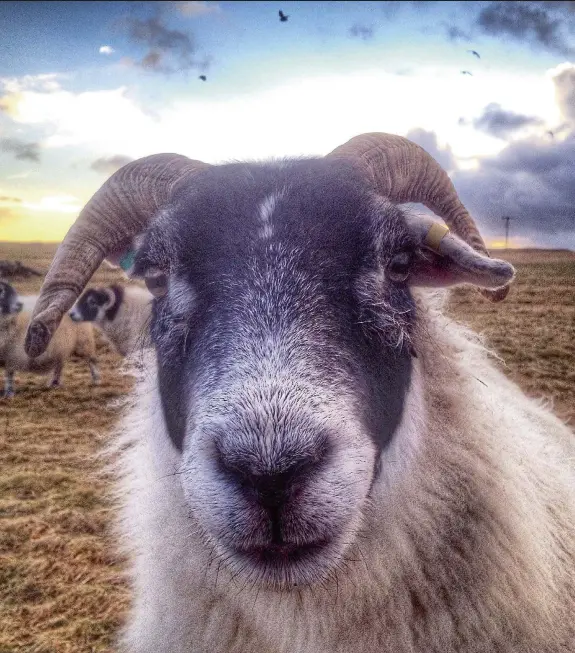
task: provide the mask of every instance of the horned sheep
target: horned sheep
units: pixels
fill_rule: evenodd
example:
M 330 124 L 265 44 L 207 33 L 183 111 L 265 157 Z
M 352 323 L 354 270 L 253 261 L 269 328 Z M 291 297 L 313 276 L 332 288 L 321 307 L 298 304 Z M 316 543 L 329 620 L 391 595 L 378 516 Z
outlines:
M 108 286 L 100 286 L 86 290 L 78 300 L 69 314 L 72 320 L 78 322 L 87 321 L 97 326 L 113 345 L 117 352 L 124 356 L 133 354 L 150 345 L 147 329 L 151 315 L 151 304 L 153 297 L 147 290 L 136 286 L 113 284 Z
M 132 558 L 133 608 L 121 644 L 130 653 L 564 653 L 575 651 L 575 487 L 573 434 L 563 423 L 504 376 L 476 336 L 447 318 L 435 297 L 438 288 L 461 283 L 475 284 L 490 300 L 504 299 L 514 275 L 512 265 L 490 257 L 477 229 L 447 175 L 429 154 L 403 137 L 365 133 L 323 158 L 212 166 L 177 155 L 156 155 L 135 161 L 116 172 L 90 200 L 65 239 L 46 278 L 27 337 L 27 352 L 41 355 L 63 314 L 70 308 L 104 256 L 145 280 L 155 298 L 150 333 L 153 344 L 121 430 L 119 495 L 122 505 L 121 529 Z M 409 202 L 425 204 L 449 226 L 397 206 Z
M 14 393 L 14 375 L 16 371 L 23 371 L 43 373 L 52 372 L 49 387 L 56 387 L 60 385 L 62 370 L 67 359 L 73 354 L 87 359 L 93 383 L 98 384 L 100 378 L 97 363 L 94 335 L 90 324 L 76 325 L 68 318 L 63 319 L 48 348 L 40 357 L 33 359 L 27 356 L 24 350 L 24 341 L 33 308 L 37 300 L 35 296 L 21 297 L 9 283 L 0 281 L 0 364 L 5 367 L 4 397 L 11 397 Z

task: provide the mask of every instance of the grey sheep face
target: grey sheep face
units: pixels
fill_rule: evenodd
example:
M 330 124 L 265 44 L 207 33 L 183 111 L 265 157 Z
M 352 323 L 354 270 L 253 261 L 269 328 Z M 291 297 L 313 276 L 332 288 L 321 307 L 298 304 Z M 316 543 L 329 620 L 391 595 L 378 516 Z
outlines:
M 19 299 L 17 291 L 8 283 L 0 281 L 0 315 L 5 316 L 16 314 L 22 311 L 23 304 Z
M 267 164 L 235 164 L 202 171 L 193 188 L 181 187 L 145 234 L 135 261 L 134 274 L 144 276 L 155 296 L 151 333 L 157 355 L 160 393 L 169 437 L 181 455 L 180 479 L 192 514 L 217 552 L 254 583 L 285 588 L 321 581 L 336 567 L 361 526 L 363 512 L 382 459 L 400 421 L 411 374 L 410 334 L 415 320 L 413 299 L 405 281 L 416 247 L 401 210 L 376 196 L 352 166 L 342 161 L 308 160 Z

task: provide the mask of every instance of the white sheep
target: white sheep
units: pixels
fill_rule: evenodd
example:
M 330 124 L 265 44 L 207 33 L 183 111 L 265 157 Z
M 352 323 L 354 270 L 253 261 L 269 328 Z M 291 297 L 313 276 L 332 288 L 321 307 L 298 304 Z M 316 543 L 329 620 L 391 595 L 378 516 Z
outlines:
M 135 286 L 114 285 L 96 287 L 86 290 L 78 300 L 69 314 L 72 319 L 77 322 L 86 321 L 95 324 L 103 333 L 122 356 L 127 356 L 149 345 L 148 330 L 153 296 L 145 289 Z
M 118 438 L 120 533 L 130 555 L 135 602 L 120 644 L 129 653 L 569 653 L 575 652 L 575 482 L 573 434 L 564 424 L 503 376 L 475 335 L 445 317 L 433 294 L 418 287 L 471 283 L 493 300 L 504 299 L 515 272 L 510 264 L 490 258 L 478 231 L 445 172 L 424 150 L 403 138 L 383 133 L 358 136 L 322 159 L 210 166 L 175 155 L 154 155 L 129 164 L 114 174 L 89 202 L 63 242 L 45 282 L 26 340 L 27 352 L 38 356 L 104 256 L 145 281 L 155 298 L 150 332 L 153 349 L 145 352 L 141 374 Z M 442 217 L 453 231 L 427 217 L 400 210 L 396 203 L 422 203 Z
M 180 479 L 185 469 L 166 429 L 153 360 L 149 360 L 135 390 L 137 401 L 120 425 L 118 445 L 123 450 L 118 470 L 122 480 L 116 492 L 122 508 L 119 537 L 133 561 L 132 574 L 135 600 L 122 651 L 142 653 L 165 652 L 288 653 L 554 653 L 575 651 L 574 589 L 575 551 L 575 434 L 548 410 L 526 396 L 502 374 L 476 335 L 450 320 L 420 290 L 418 331 L 413 342 L 417 353 L 403 417 L 389 449 L 383 454 L 381 476 L 373 487 L 358 532 L 343 556 L 340 567 L 319 584 L 278 591 L 260 586 L 253 575 L 244 575 L 206 536 L 186 498 Z
M 24 352 L 24 339 L 37 298 L 36 296 L 19 297 L 16 291 L 9 283 L 0 281 L 0 364 L 5 367 L 4 397 L 10 397 L 14 395 L 13 379 L 16 371 L 25 371 L 42 373 L 53 372 L 48 387 L 59 387 L 65 361 L 73 354 L 87 359 L 93 384 L 99 384 L 100 378 L 97 363 L 94 335 L 90 324 L 76 325 L 68 318 L 63 319 L 46 352 L 36 359 L 32 359 Z

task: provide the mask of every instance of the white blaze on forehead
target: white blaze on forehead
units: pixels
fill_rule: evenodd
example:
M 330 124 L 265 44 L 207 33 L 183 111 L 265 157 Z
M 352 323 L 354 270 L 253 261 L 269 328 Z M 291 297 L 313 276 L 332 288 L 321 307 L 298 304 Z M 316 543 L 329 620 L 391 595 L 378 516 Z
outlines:
M 283 197 L 284 191 L 279 191 L 268 196 L 262 201 L 258 208 L 258 213 L 261 225 L 259 232 L 258 232 L 261 239 L 269 239 L 273 234 L 273 228 L 271 224 L 271 219 L 273 211 L 274 211 L 278 201 Z

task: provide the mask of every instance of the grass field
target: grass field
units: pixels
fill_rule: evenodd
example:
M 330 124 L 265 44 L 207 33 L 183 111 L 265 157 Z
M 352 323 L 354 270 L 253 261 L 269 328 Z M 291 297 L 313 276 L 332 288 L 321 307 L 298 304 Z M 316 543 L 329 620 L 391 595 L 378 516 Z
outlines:
M 108 530 L 112 507 L 106 502 L 107 479 L 97 474 L 96 452 L 102 447 L 119 415 L 114 402 L 130 390 L 131 381 L 120 374 L 121 359 L 100 338 L 99 351 L 103 384 L 92 389 L 86 364 L 74 361 L 65 369 L 62 389 L 46 391 L 44 377 L 18 374 L 15 399 L 0 402 L 0 653 L 82 653 L 111 651 L 111 642 L 128 604 L 129 596 L 122 574 L 122 561 L 116 557 Z M 505 372 L 533 396 L 552 399 L 557 413 L 575 423 L 575 252 L 501 251 L 498 255 L 516 264 L 519 277 L 507 300 L 499 305 L 486 302 L 472 288 L 454 291 L 449 309 L 454 316 L 485 334 L 489 343 L 505 360 Z M 55 249 L 52 245 L 0 244 L 0 259 L 15 259 L 46 272 Z M 13 283 L 21 294 L 37 294 L 42 279 L 36 278 Z M 91 283 L 107 282 L 117 278 L 116 272 L 101 267 Z

